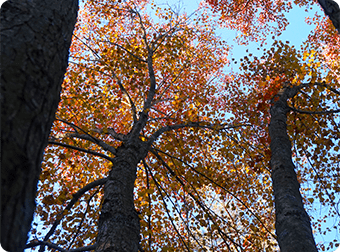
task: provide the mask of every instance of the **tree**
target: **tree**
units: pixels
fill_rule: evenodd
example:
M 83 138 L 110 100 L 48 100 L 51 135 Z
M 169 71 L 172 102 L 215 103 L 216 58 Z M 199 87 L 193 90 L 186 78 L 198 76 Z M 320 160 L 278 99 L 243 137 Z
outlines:
M 227 62 L 225 58 L 228 48 L 214 33 L 214 24 L 205 11 L 196 16 L 196 22 L 188 23 L 188 17 L 175 15 L 171 10 L 153 7 L 161 22 L 155 23 L 143 12 L 145 7 L 142 1 L 137 7 L 131 2 L 120 3 L 93 1 L 86 6 L 86 11 L 81 13 L 72 48 L 72 63 L 64 83 L 62 102 L 46 154 L 38 198 L 37 216 L 49 229 L 42 238 L 38 227 L 32 230 L 32 240 L 26 247 L 38 246 L 55 248 L 59 245 L 66 249 L 91 246 L 97 250 L 128 251 L 163 249 L 184 249 L 189 250 L 209 248 L 221 249 L 225 247 L 239 249 L 243 247 L 267 247 L 269 251 L 275 247 L 270 202 L 257 200 L 259 196 L 268 192 L 254 183 L 244 184 L 245 179 L 258 180 L 264 175 L 253 176 L 247 166 L 236 160 L 249 158 L 242 156 L 242 146 L 238 146 L 235 138 L 239 129 L 250 125 L 227 123 L 221 103 L 224 95 L 221 70 Z M 224 207 L 218 209 L 211 206 L 216 204 Z M 236 150 L 228 152 L 225 145 Z M 242 209 L 242 213 L 236 213 L 237 208 Z M 251 197 L 246 191 L 255 192 Z M 260 236 L 264 238 L 259 241 L 255 238 Z M 95 224 L 98 219 L 98 230 Z M 263 184 L 269 183 L 268 178 Z M 266 212 L 260 215 L 267 208 Z
M 61 85 L 67 67 L 68 53 L 72 34 L 77 15 L 78 1 L 24 1 L 10 0 L 2 4 L 1 11 L 1 144 L 2 155 L 1 162 L 1 243 L 4 249 L 11 251 L 23 251 L 27 238 L 27 234 L 30 229 L 34 211 L 37 186 L 43 153 L 58 104 Z
M 247 55 L 242 61 L 243 73 L 235 77 L 235 82 L 229 88 L 232 97 L 229 102 L 238 118 L 243 121 L 248 120 L 258 127 L 255 133 L 249 131 L 247 139 L 267 135 L 266 139 L 270 140 L 271 156 L 270 160 L 276 211 L 276 231 L 281 251 L 316 251 L 309 218 L 303 207 L 300 191 L 300 183 L 313 183 L 316 188 L 304 203 L 308 205 L 318 198 L 323 206 L 328 200 L 332 207 L 328 215 L 339 215 L 334 196 L 337 189 L 338 178 L 332 174 L 337 170 L 325 169 L 332 160 L 336 160 L 337 152 L 338 116 L 335 114 L 340 112 L 338 102 L 340 93 L 334 87 L 339 88 L 335 73 L 325 65 L 326 76 L 320 72 L 320 62 L 323 62 L 323 58 L 311 49 L 304 51 L 298 51 L 287 43 L 275 42 L 273 47 L 260 58 Z M 241 83 L 250 83 L 246 92 L 235 91 L 235 87 Z M 233 105 L 236 100 L 249 102 L 243 107 Z M 294 145 L 294 157 L 291 151 L 292 141 Z M 295 167 L 301 167 L 297 176 Z M 317 138 L 308 138 L 314 134 L 318 134 Z M 269 122 L 269 133 L 266 126 Z M 326 194 L 329 200 L 323 199 Z M 322 79 L 329 81 L 327 85 Z
M 315 33 L 316 36 L 310 36 L 309 41 L 323 49 L 323 51 L 314 47 L 311 52 L 303 51 L 304 59 L 308 54 L 312 55 L 311 61 L 320 61 L 314 64 L 310 70 L 311 64 L 304 63 L 302 67 L 294 48 L 289 49 L 282 43 L 277 47 L 276 41 L 268 58 L 263 56 L 260 61 L 255 57 L 254 62 L 249 64 L 249 58 L 245 56 L 242 67 L 245 72 L 239 80 L 237 85 L 233 85 L 233 89 L 237 90 L 237 86 L 253 81 L 253 88 L 245 100 L 253 100 L 255 106 L 254 111 L 262 111 L 261 115 L 266 115 L 263 110 L 269 107 L 267 103 L 271 102 L 270 111 L 270 117 L 259 119 L 255 123 L 260 122 L 262 127 L 269 122 L 269 130 L 271 153 L 271 160 L 270 160 L 276 211 L 276 232 L 281 251 L 317 251 L 313 237 L 309 217 L 304 209 L 300 192 L 300 186 L 295 171 L 295 167 L 292 161 L 291 142 L 287 134 L 287 115 L 292 109 L 295 113 L 302 112 L 287 106 L 288 100 L 295 97 L 303 88 L 314 85 L 317 78 L 321 81 L 321 77 L 316 74 L 320 70 L 321 60 L 313 59 L 316 50 L 328 65 L 324 71 L 334 72 L 324 76 L 330 84 L 338 79 L 334 73 L 338 72 L 338 59 L 337 51 L 326 54 L 331 49 L 338 48 L 339 37 L 328 25 L 327 30 L 322 33 L 326 36 L 320 41 L 320 33 Z M 275 9 L 271 8 L 274 2 L 270 1 L 264 7 L 249 9 L 244 6 L 259 4 L 255 1 L 247 1 L 236 6 L 231 1 L 229 5 L 222 1 L 208 1 L 215 10 L 222 13 L 222 22 L 227 20 L 226 26 L 230 28 L 230 19 L 234 18 L 235 9 L 242 13 L 250 13 L 250 15 L 238 16 L 233 21 L 237 29 L 241 30 L 245 35 L 249 36 L 249 31 L 254 26 L 249 26 L 256 19 L 267 30 L 273 27 L 268 26 L 268 22 L 273 20 L 287 24 L 285 18 L 280 15 L 283 10 L 288 10 L 292 7 L 290 2 L 277 1 Z M 330 18 L 336 28 L 338 28 L 339 6 L 333 1 L 318 1 Z M 339 92 L 324 83 L 318 86 L 329 88 L 335 97 L 331 104 L 335 104 L 338 99 Z M 253 116 L 247 120 L 253 121 L 257 116 L 249 112 L 249 107 L 245 108 L 246 117 Z M 309 67 L 310 83 L 302 85 L 301 81 L 305 79 Z M 334 209 L 335 214 L 339 215 L 333 195 L 330 200 Z M 330 111 L 318 111 L 317 114 L 338 113 L 339 109 Z M 326 188 L 330 188 L 336 191 L 336 186 L 324 185 L 325 192 L 329 195 L 335 192 L 329 193 Z M 249 25 L 244 28 L 244 22 L 239 22 L 240 17 L 251 17 L 245 21 Z M 254 36 L 258 33 L 258 29 L 250 33 L 250 40 L 257 40 Z M 318 18 L 316 22 L 321 23 L 326 27 L 326 23 Z M 314 115 L 314 111 L 306 111 L 302 113 Z M 315 153 L 319 153 L 323 147 L 318 146 Z M 240 113 L 240 107 L 234 110 L 236 115 Z M 305 1 L 295 1 L 295 3 L 303 5 Z M 332 146 L 333 142 L 328 139 L 326 140 Z M 329 159 L 325 158 L 323 162 L 327 163 Z M 336 179 L 329 183 L 338 183 Z M 319 178 L 319 171 L 314 171 Z M 257 94 L 264 91 L 265 95 Z M 270 89 L 264 87 L 265 83 Z M 238 90 L 237 97 L 241 94 Z M 232 98 L 232 103 L 237 102 Z M 320 30 L 318 25 L 316 31 Z M 255 66 L 260 63 L 260 67 Z M 246 118 L 242 116 L 242 121 Z M 273 15 L 277 17 L 272 19 Z M 327 150 L 331 149 L 329 145 Z M 270 81 L 273 77 L 274 81 Z M 306 147 L 302 149 L 306 151 Z

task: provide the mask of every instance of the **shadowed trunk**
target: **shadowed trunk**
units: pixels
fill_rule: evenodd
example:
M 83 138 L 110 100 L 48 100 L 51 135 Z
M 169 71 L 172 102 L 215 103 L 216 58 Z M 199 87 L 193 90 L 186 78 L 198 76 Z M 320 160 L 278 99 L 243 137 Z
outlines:
M 291 252 L 295 251 L 308 252 L 312 252 L 317 251 L 314 239 L 312 233 L 311 225 L 309 217 L 304 209 L 301 195 L 299 190 L 300 186 L 295 171 L 295 167 L 292 161 L 291 143 L 287 134 L 287 114 L 289 111 L 286 101 L 296 95 L 298 91 L 298 87 L 287 88 L 287 87 L 280 90 L 277 101 L 273 104 L 270 111 L 271 117 L 269 128 L 271 142 L 270 146 L 272 155 L 271 160 L 272 178 L 275 202 L 276 220 L 276 232 L 281 252 Z
M 27 239 L 27 234 L 30 229 L 35 207 L 35 198 L 43 153 L 58 104 L 61 86 L 67 66 L 68 52 L 77 15 L 78 5 L 78 0 L 11 0 L 4 3 L 1 8 L 1 156 L 1 244 L 4 249 L 14 252 L 23 250 Z
M 340 7 L 338 3 L 333 0 L 318 0 L 319 3 L 323 9 L 325 13 L 330 19 L 332 22 L 334 26 L 338 31 L 340 34 Z
M 109 175 L 109 179 L 105 185 L 104 192 L 104 199 L 98 225 L 97 247 L 95 252 L 136 252 L 139 250 L 140 234 L 140 220 L 134 206 L 134 185 L 136 177 L 137 167 L 138 163 L 144 158 L 145 154 L 146 146 L 142 146 L 140 142 L 133 145 L 119 147 L 117 151 L 116 157 L 113 162 L 113 166 Z

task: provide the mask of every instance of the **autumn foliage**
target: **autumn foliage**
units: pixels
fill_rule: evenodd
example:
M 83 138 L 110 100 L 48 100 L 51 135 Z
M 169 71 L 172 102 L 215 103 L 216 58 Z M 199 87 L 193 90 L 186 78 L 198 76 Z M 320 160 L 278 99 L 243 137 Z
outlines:
M 241 43 L 247 43 L 252 41 L 264 43 L 269 35 L 274 36 L 280 35 L 285 29 L 289 23 L 285 15 L 295 6 L 304 7 L 307 11 L 311 5 L 310 1 L 302 0 L 289 1 L 279 0 L 265 0 L 261 1 L 251 0 L 239 0 L 235 1 L 221 0 L 208 0 L 206 2 L 212 7 L 213 12 L 220 14 L 219 20 L 219 24 L 226 28 L 239 31 L 235 39 Z
M 302 91 L 288 102 L 292 112 L 288 114 L 288 134 L 292 143 L 293 157 L 307 210 L 311 213 L 320 205 L 329 207 L 325 217 L 340 215 L 337 206 L 339 187 L 339 79 L 339 37 L 329 22 L 318 16 L 307 22 L 317 22 L 317 28 L 299 50 L 289 43 L 275 40 L 271 48 L 263 49 L 260 57 L 251 52 L 241 60 L 239 72 L 228 71 L 229 57 L 229 45 L 215 34 L 219 25 L 241 31 L 238 42 L 264 41 L 269 34 L 279 35 L 287 24 L 285 13 L 295 4 L 309 8 L 307 1 L 227 1 L 208 1 L 192 16 L 175 12 L 170 8 L 143 1 L 100 1 L 92 0 L 85 3 L 79 15 L 71 49 L 70 65 L 64 81 L 61 101 L 45 155 L 37 199 L 36 219 L 31 231 L 31 240 L 28 247 L 41 246 L 70 249 L 93 245 L 94 249 L 98 232 L 97 224 L 103 204 L 104 185 L 116 159 L 125 147 L 133 145 L 139 158 L 134 183 L 134 204 L 140 220 L 140 250 L 149 251 L 278 251 L 274 222 L 275 216 L 269 163 L 271 155 L 268 128 L 270 121 L 269 110 L 283 85 L 304 85 Z M 323 232 L 318 223 L 322 220 L 312 219 L 315 232 Z

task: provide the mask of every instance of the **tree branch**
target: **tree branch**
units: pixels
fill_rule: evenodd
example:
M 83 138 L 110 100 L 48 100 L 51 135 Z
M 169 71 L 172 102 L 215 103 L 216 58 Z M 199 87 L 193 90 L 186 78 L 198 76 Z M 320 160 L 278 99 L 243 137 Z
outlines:
M 188 247 L 186 242 L 185 242 L 183 237 L 178 230 L 172 218 L 170 213 L 163 195 L 162 190 L 166 193 L 165 191 L 158 182 L 154 176 L 151 170 L 146 166 L 146 169 L 149 169 L 150 174 L 153 180 L 154 181 L 158 191 L 162 199 L 162 201 L 169 219 L 177 234 L 180 238 L 183 244 L 187 250 L 188 251 L 190 251 L 189 247 Z M 145 166 L 145 163 L 144 164 Z
M 206 205 L 195 188 L 189 183 L 188 182 L 189 185 L 193 190 L 197 196 L 195 198 L 195 195 L 187 190 L 184 181 L 178 176 L 176 174 L 163 159 L 155 150 L 151 150 L 152 153 L 160 160 L 163 165 L 178 182 L 182 187 L 183 189 L 196 203 L 208 216 L 211 221 L 216 225 L 218 233 L 219 233 L 221 238 L 222 238 L 229 250 L 231 250 L 231 249 L 228 244 L 224 237 L 225 237 L 236 247 L 234 248 L 240 247 L 241 249 L 241 245 L 236 243 L 236 242 L 220 229 L 220 228 L 211 214 L 212 211 Z
M 114 42 L 111 42 L 108 38 L 107 41 L 98 41 L 101 42 L 107 42 L 121 49 L 129 54 L 135 58 L 142 62 L 146 63 L 148 62 L 144 59 L 143 59 L 140 57 L 134 54 L 130 51 L 124 47 Z
M 95 152 L 96 151 L 89 150 L 82 148 L 74 146 L 59 142 L 53 141 L 49 141 L 48 144 L 52 144 L 61 146 L 63 147 L 72 149 L 86 153 L 103 158 L 111 162 L 113 161 L 113 159 L 101 153 Z
M 127 91 L 122 84 L 121 81 L 115 73 L 111 66 L 102 60 L 101 56 L 96 52 L 88 45 L 75 35 L 74 36 L 79 40 L 97 57 L 99 62 L 107 66 L 111 71 L 113 78 L 116 79 L 117 82 L 120 89 L 127 98 L 132 110 L 133 118 L 135 122 L 137 121 L 136 112 L 136 108 L 130 96 Z
M 106 131 L 105 133 L 103 129 L 93 129 L 91 130 L 97 133 L 106 134 L 112 135 L 111 136 L 117 140 L 121 141 L 125 141 L 126 139 L 126 135 L 121 133 L 117 133 L 113 128 L 107 128 L 107 133 Z
M 340 109 L 336 110 L 320 111 L 308 111 L 297 109 L 293 107 L 288 106 L 289 109 L 298 113 L 305 114 L 328 114 L 339 113 L 340 111 Z
M 148 66 L 150 82 L 150 86 L 148 94 L 143 106 L 143 111 L 139 113 L 139 117 L 138 121 L 133 127 L 131 131 L 131 138 L 137 137 L 146 124 L 148 119 L 148 115 L 156 92 L 156 80 L 154 71 L 153 66 L 152 53 L 150 49 L 149 48 L 148 59 Z
M 146 46 L 148 51 L 150 51 L 150 47 L 148 42 L 147 39 L 147 35 L 146 37 L 147 33 L 146 30 L 143 24 L 142 18 L 140 14 L 137 10 L 133 10 L 131 7 L 130 11 L 131 9 L 131 12 L 137 15 L 139 20 L 139 25 L 140 23 L 141 28 L 143 31 L 143 38 L 145 45 Z
M 82 225 L 84 222 L 86 215 L 88 212 L 90 208 L 90 203 L 93 198 L 100 190 L 100 188 L 98 188 L 90 197 L 86 202 L 87 205 L 80 222 L 79 222 L 77 230 L 74 235 L 71 242 L 70 243 L 68 247 L 68 249 L 69 251 L 71 247 L 78 235 L 79 235 Z
M 33 240 L 25 246 L 25 249 L 30 248 L 32 248 L 38 246 L 43 245 L 56 250 L 63 252 L 75 252 L 90 251 L 95 250 L 97 246 L 97 244 L 95 244 L 87 246 L 74 249 L 68 250 L 65 249 L 60 247 L 56 244 L 50 242 L 44 241 L 39 241 Z
M 200 128 L 214 130 L 223 130 L 230 129 L 247 126 L 253 126 L 250 124 L 233 125 L 225 124 L 226 125 L 220 124 L 210 124 L 206 122 L 188 122 L 190 123 L 183 124 L 171 125 L 163 127 L 158 130 L 153 134 L 151 136 L 148 141 L 149 146 L 155 141 L 157 140 L 159 136 L 165 132 L 170 131 L 177 129 L 188 128 Z
M 115 155 L 116 153 L 116 149 L 113 147 L 107 144 L 103 141 L 95 137 L 94 137 L 78 126 L 65 120 L 61 119 L 57 119 L 57 120 L 69 125 L 70 126 L 76 131 L 72 133 L 66 133 L 65 136 L 72 137 L 74 137 L 90 141 L 96 144 L 101 147 L 102 147 L 103 150 L 108 151 Z M 85 134 L 80 134 L 78 131 L 78 130 L 84 133 Z
M 108 151 L 113 154 L 115 155 L 117 152 L 116 148 L 113 147 L 103 141 L 88 134 L 71 133 L 67 133 L 66 136 L 72 138 L 77 138 L 90 141 L 96 144 L 102 148 L 103 150 Z
M 134 123 L 138 122 L 137 121 L 137 112 L 136 107 L 131 97 L 123 85 L 121 81 L 110 66 L 111 72 L 113 76 L 116 80 L 119 87 L 122 92 L 126 97 L 128 101 L 131 108 L 131 110 L 133 118 Z
M 167 153 L 157 149 L 153 149 L 152 153 L 157 153 L 158 157 L 159 156 L 158 152 L 168 156 L 173 159 L 177 160 L 180 162 L 181 162 L 194 171 L 194 172 L 203 177 L 209 181 L 216 186 L 220 188 L 224 191 L 230 195 L 243 205 L 249 213 L 255 217 L 261 224 L 271 236 L 275 239 L 277 239 L 277 238 L 266 226 L 262 221 L 259 216 L 256 215 L 242 200 L 233 193 L 226 188 L 215 182 L 215 181 L 196 169 L 194 167 L 183 160 L 179 158 L 172 156 Z
M 65 215 L 64 214 L 65 211 L 69 211 L 82 195 L 86 192 L 92 189 L 97 186 L 105 184 L 108 179 L 109 178 L 103 178 L 94 181 L 88 184 L 79 190 L 74 194 L 72 195 L 73 197 L 71 200 L 61 213 L 59 213 L 51 228 L 44 238 L 44 241 L 42 242 L 46 242 L 54 232 L 61 221 Z M 43 245 L 45 244 L 40 244 Z
M 202 250 L 204 250 L 203 246 L 201 244 L 198 239 L 197 239 L 195 235 L 191 230 L 188 223 L 184 220 L 182 215 L 180 211 L 176 206 L 175 202 L 173 202 L 172 198 L 162 186 L 155 180 L 154 176 L 151 175 L 156 185 L 157 184 L 162 189 L 164 193 L 168 198 L 172 205 L 175 206 L 175 209 L 178 214 L 178 215 L 184 224 L 186 226 L 187 230 L 198 245 Z M 143 158 L 143 162 L 145 169 L 145 170 L 148 175 L 148 171 L 150 171 L 150 173 L 152 173 L 151 169 L 150 168 L 147 164 L 145 160 Z M 167 207 L 166 202 L 162 202 L 166 209 Z
M 336 94 L 340 95 L 340 91 L 337 90 L 331 87 L 327 84 L 325 82 L 319 83 L 318 82 L 314 84 L 317 85 L 324 87 L 329 90 Z

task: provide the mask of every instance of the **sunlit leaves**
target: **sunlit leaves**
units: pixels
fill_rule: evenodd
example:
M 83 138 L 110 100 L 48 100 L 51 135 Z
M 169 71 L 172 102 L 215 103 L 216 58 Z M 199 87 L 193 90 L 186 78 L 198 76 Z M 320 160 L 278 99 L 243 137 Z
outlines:
M 280 35 L 289 23 L 285 15 L 288 12 L 294 7 L 292 5 L 305 6 L 306 10 L 309 8 L 310 2 L 305 0 L 288 1 L 278 0 L 266 0 L 262 1 L 250 0 L 240 0 L 234 1 L 224 0 L 206 0 L 207 3 L 211 5 L 214 11 L 220 14 L 220 25 L 232 29 L 238 30 L 239 32 L 236 38 L 240 43 L 247 43 L 250 41 L 263 42 L 269 35 L 274 36 Z
M 185 15 L 180 16 L 167 9 L 155 13 L 161 21 L 155 22 L 146 14 L 144 4 L 126 1 L 119 3 L 108 1 L 101 2 L 89 1 L 80 12 L 80 21 L 77 26 L 71 50 L 71 61 L 63 86 L 62 98 L 53 129 L 50 139 L 62 143 L 56 147 L 48 147 L 46 153 L 39 194 L 39 205 L 37 213 L 43 224 L 49 227 L 60 219 L 61 223 L 50 240 L 65 246 L 80 246 L 93 243 L 96 232 L 96 226 L 91 224 L 98 219 L 101 196 L 101 191 L 90 190 L 67 212 L 62 211 L 72 199 L 72 195 L 89 183 L 106 176 L 110 168 L 110 163 L 101 159 L 105 154 L 108 160 L 115 153 L 104 146 L 119 147 L 139 119 L 142 113 L 147 113 L 149 119 L 144 128 L 140 137 L 145 142 L 157 130 L 165 126 L 194 122 L 204 124 L 216 124 L 216 130 L 205 130 L 202 134 L 196 130 L 179 130 L 166 134 L 158 139 L 152 146 L 154 150 L 148 157 L 138 174 L 136 184 L 136 207 L 140 209 L 143 243 L 148 244 L 150 248 L 170 248 L 175 250 L 185 246 L 200 246 L 193 233 L 187 234 L 188 229 L 177 204 L 183 204 L 183 197 L 187 198 L 186 207 L 200 208 L 194 215 L 204 216 L 210 211 L 200 198 L 204 188 L 211 184 L 217 172 L 223 170 L 217 161 L 213 163 L 216 170 L 209 166 L 210 147 L 203 153 L 197 149 L 205 146 L 196 138 L 208 136 L 206 144 L 213 144 L 211 137 L 218 138 L 218 125 L 224 120 L 212 111 L 218 108 L 224 114 L 218 92 L 222 88 L 218 82 L 223 78 L 222 69 L 227 63 L 228 46 L 215 35 L 213 22 L 205 12 L 197 15 L 194 23 Z M 199 225 L 214 225 L 214 231 L 219 227 L 216 217 L 212 215 L 206 222 L 197 217 L 194 226 L 196 236 L 204 243 L 204 236 L 215 232 L 210 228 L 208 234 L 201 234 Z M 220 181 L 215 182 L 227 187 L 227 181 L 220 177 Z M 155 75 L 155 87 L 150 78 Z M 95 158 L 88 153 L 98 153 Z M 222 237 L 219 230 L 216 237 Z M 209 189 L 213 193 L 216 187 Z M 151 107 L 145 107 L 148 102 Z
M 270 157 L 268 127 L 270 107 L 282 85 L 299 85 L 308 81 L 312 84 L 288 102 L 293 112 L 288 116 L 288 130 L 294 149 L 294 160 L 297 164 L 299 179 L 303 185 L 312 182 L 316 187 L 306 187 L 306 204 L 334 204 L 335 194 L 339 189 L 337 185 L 339 132 L 339 119 L 333 115 L 298 113 L 298 110 L 317 112 L 339 108 L 339 97 L 329 88 L 337 88 L 338 65 L 334 60 L 335 37 L 331 47 L 321 52 L 315 44 L 306 44 L 299 50 L 287 42 L 277 41 L 259 57 L 250 53 L 242 59 L 239 74 L 225 74 L 229 46 L 215 34 L 216 18 L 205 8 L 191 17 L 174 12 L 169 8 L 142 1 L 87 1 L 80 13 L 71 49 L 70 64 L 63 85 L 62 98 L 50 138 L 61 145 L 51 145 L 46 150 L 38 197 L 37 217 L 47 231 L 56 220 L 62 220 L 50 240 L 68 249 L 90 244 L 95 241 L 97 222 L 103 193 L 100 186 L 87 191 L 70 210 L 64 211 L 79 189 L 98 179 L 106 177 L 111 168 L 111 161 L 115 154 L 115 149 L 125 145 L 142 116 L 148 119 L 136 137 L 145 144 L 162 128 L 181 125 L 165 131 L 150 144 L 146 158 L 139 163 L 135 185 L 135 205 L 141 220 L 141 243 L 144 251 L 223 250 L 275 251 L 277 247 L 274 226 L 273 200 L 269 164 Z M 264 35 L 270 32 L 279 33 L 287 23 L 282 13 L 291 9 L 292 4 L 280 1 L 233 1 L 222 6 L 216 1 L 211 3 L 222 12 L 221 22 L 241 31 L 253 41 L 258 34 Z M 280 23 L 278 29 L 267 26 L 272 19 Z M 41 239 L 43 234 L 35 226 L 32 233 Z M 294 1 L 302 5 L 306 1 Z M 323 85 L 322 79 L 331 85 Z
M 256 130 L 249 129 L 243 137 L 254 147 L 254 151 L 262 153 L 268 152 L 267 148 L 269 141 L 267 126 L 269 122 L 269 111 L 271 104 L 276 100 L 276 95 L 284 85 L 293 85 L 297 86 L 303 83 L 310 83 L 288 102 L 292 112 L 288 114 L 288 132 L 293 145 L 293 159 L 298 169 L 300 168 L 299 179 L 307 198 L 305 203 L 309 208 L 318 204 L 328 206 L 328 216 L 335 216 L 339 215 L 336 205 L 337 172 L 339 153 L 337 146 L 339 142 L 339 115 L 335 113 L 321 113 L 327 111 L 338 110 L 340 106 L 339 101 L 339 83 L 335 74 L 338 70 L 337 64 L 331 60 L 325 61 L 325 51 L 307 43 L 298 50 L 287 43 L 275 42 L 270 50 L 264 50 L 263 57 L 255 57 L 250 54 L 241 60 L 241 74 L 236 75 L 232 80 L 228 79 L 226 87 L 230 95 L 227 101 L 237 121 L 250 121 Z M 319 220 L 315 220 L 314 228 L 321 233 L 321 229 L 318 225 Z M 252 165 L 258 163 L 253 156 Z M 236 88 L 244 86 L 243 90 Z

